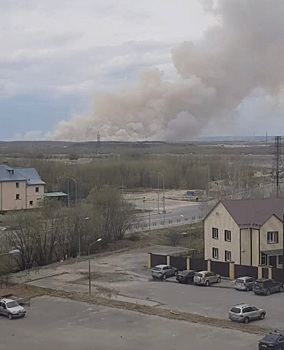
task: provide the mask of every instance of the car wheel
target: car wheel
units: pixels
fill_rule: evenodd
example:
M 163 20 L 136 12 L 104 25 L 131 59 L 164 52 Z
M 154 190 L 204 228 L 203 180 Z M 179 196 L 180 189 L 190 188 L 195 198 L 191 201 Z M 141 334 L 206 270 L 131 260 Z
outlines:
M 218 277 L 217 282 L 218 283 L 222 282 L 221 281 L 221 277 Z
M 263 313 L 261 313 L 260 316 L 260 320 L 263 320 L 265 318 L 265 314 Z
M 167 277 L 166 274 L 164 274 L 163 277 L 164 281 Z
M 9 320 L 12 320 L 13 318 L 13 316 L 10 312 L 8 315 Z
M 210 284 L 211 283 L 207 280 L 205 283 L 205 285 L 207 288 Z
M 248 324 L 250 320 L 248 319 L 250 318 L 246 317 L 244 319 L 244 323 L 247 324 Z
M 271 294 L 269 288 L 266 293 L 267 297 L 268 296 Z

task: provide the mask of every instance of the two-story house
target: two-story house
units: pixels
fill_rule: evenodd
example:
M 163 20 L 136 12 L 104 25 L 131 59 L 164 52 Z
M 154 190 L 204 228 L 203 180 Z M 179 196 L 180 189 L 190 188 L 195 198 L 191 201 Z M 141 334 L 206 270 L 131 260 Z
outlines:
M 210 259 L 221 262 L 232 261 L 237 264 L 253 266 L 264 265 L 270 265 L 277 268 L 283 267 L 283 228 L 284 198 L 272 198 L 268 199 L 223 200 L 216 204 L 206 216 L 204 220 L 204 237 L 205 259 Z
M 13 168 L 9 166 L 5 165 L 0 165 L 0 212 L 3 212 L 11 210 L 29 209 L 38 207 L 43 199 L 45 182 L 43 182 L 37 172 L 35 168 Z

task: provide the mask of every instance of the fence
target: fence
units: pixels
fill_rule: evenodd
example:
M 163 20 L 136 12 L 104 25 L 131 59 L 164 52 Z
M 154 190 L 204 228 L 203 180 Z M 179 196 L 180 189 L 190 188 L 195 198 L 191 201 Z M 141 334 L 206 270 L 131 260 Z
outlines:
M 258 267 L 242 265 L 239 265 L 235 264 L 235 278 L 241 277 L 246 275 L 249 276 L 250 276 L 256 279 L 258 278 Z
M 213 261 L 211 263 L 211 267 L 212 271 L 213 271 L 224 277 L 230 277 L 229 268 L 229 264 L 231 263 L 225 262 L 226 263 L 221 262 L 217 262 Z
M 157 265 L 162 264 L 167 264 L 175 267 L 179 270 L 191 269 L 197 271 L 208 270 L 213 271 L 219 274 L 223 277 L 231 278 L 229 279 L 233 280 L 242 276 L 250 276 L 256 278 L 272 278 L 279 281 L 284 283 L 284 269 L 280 269 L 274 268 L 270 266 L 262 266 L 254 267 L 256 266 L 239 265 L 232 262 L 222 262 L 207 260 L 200 258 L 185 256 L 179 256 L 156 254 L 148 253 L 148 268 L 151 268 Z

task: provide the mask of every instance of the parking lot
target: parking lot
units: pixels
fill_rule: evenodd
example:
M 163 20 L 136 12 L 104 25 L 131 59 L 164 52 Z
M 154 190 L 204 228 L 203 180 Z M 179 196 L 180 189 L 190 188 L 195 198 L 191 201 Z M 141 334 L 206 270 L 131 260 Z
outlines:
M 176 349 L 183 350 L 193 349 L 200 350 L 209 349 L 216 350 L 230 348 L 231 350 L 244 349 L 256 349 L 260 335 L 245 334 L 235 330 L 227 330 L 179 321 L 169 320 L 154 316 L 142 315 L 138 313 L 98 306 L 85 303 L 56 298 L 44 297 L 39 297 L 32 300 L 31 306 L 27 310 L 27 317 L 20 319 L 10 320 L 4 317 L 0 317 L 1 336 L 0 349 L 43 350 L 57 349 L 64 350 L 85 350 L 89 349 L 108 350 L 116 349 L 133 350 L 153 349 L 158 350 L 172 350 Z
M 284 297 L 284 293 L 273 294 L 269 296 L 261 296 L 255 295 L 251 292 L 244 292 L 233 290 L 231 282 L 227 280 L 221 283 L 211 287 L 178 284 L 173 277 L 165 281 L 153 281 L 150 272 L 147 268 L 147 254 L 149 250 L 161 249 L 163 248 L 142 248 L 122 253 L 94 258 L 91 263 L 92 277 L 92 292 L 97 293 L 106 297 L 146 305 L 173 310 L 192 313 L 214 318 L 227 319 L 229 310 L 234 304 L 246 302 L 265 309 L 267 313 L 265 320 L 253 322 L 257 325 L 270 328 L 284 329 L 284 321 L 282 313 L 282 308 Z M 55 268 L 42 270 L 39 275 L 31 275 L 31 284 L 44 287 L 88 293 L 88 260 L 66 265 L 60 265 Z M 102 290 L 108 291 L 104 296 Z M 173 249 L 168 247 L 163 249 Z

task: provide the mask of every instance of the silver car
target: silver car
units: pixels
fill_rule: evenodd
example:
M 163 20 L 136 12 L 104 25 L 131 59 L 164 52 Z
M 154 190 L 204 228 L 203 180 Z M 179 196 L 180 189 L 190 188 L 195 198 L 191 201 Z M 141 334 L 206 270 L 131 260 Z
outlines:
M 242 322 L 246 324 L 253 320 L 259 319 L 263 320 L 265 318 L 266 312 L 264 309 L 258 308 L 252 305 L 241 303 L 243 304 L 238 304 L 232 307 L 230 311 L 229 312 L 229 319 L 233 321 L 240 322 Z
M 240 277 L 235 280 L 235 289 L 237 290 L 248 291 L 252 290 L 253 285 L 255 280 L 254 278 L 247 276 L 243 276 L 245 277 Z
M 220 275 L 210 271 L 200 271 L 196 273 L 195 272 L 194 280 L 193 280 L 196 285 L 203 285 L 208 286 L 213 283 L 220 283 L 221 281 L 221 277 Z
M 158 265 L 154 267 L 153 267 L 151 271 L 152 278 L 165 279 L 168 277 L 175 276 L 179 273 L 178 272 L 177 268 L 167 265 Z
M 26 313 L 25 309 L 21 306 L 15 300 L 6 298 L 1 298 L 0 301 L 0 314 L 6 316 L 11 320 L 14 318 L 19 317 L 24 317 Z

